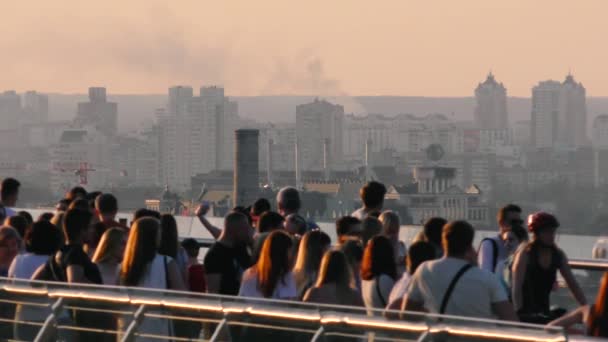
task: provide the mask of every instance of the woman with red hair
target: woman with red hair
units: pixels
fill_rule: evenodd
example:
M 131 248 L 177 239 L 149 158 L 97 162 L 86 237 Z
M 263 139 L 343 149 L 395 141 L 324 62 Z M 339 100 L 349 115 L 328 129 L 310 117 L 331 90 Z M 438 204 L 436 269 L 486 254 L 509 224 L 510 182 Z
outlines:
M 550 310 L 550 295 L 556 282 L 557 270 L 562 275 L 573 295 L 580 305 L 586 305 L 586 299 L 570 268 L 566 254 L 555 243 L 556 233 L 559 223 L 555 216 L 544 212 L 539 212 L 528 216 L 528 229 L 533 235 L 532 241 L 516 255 L 513 266 L 513 278 L 512 293 L 513 303 L 521 320 L 530 323 L 545 324 L 565 314 L 564 309 Z
M 585 334 L 589 336 L 598 337 L 608 337 L 608 271 L 603 276 L 595 303 L 592 305 L 587 305 L 583 306 L 569 314 L 551 322 L 548 326 L 560 326 L 566 328 L 572 333 L 580 333 L 582 332 L 570 329 L 574 324 L 584 324 L 585 328 Z

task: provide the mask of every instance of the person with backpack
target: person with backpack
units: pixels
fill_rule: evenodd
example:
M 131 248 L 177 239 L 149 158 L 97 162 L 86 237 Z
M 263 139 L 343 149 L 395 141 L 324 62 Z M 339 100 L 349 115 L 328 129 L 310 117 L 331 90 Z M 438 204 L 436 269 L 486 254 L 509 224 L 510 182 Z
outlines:
M 495 273 L 498 265 L 502 264 L 508 256 L 508 252 L 505 246 L 502 236 L 507 232 L 511 231 L 513 226 L 523 224 L 521 217 L 522 210 L 518 205 L 510 204 L 500 209 L 497 216 L 499 231 L 498 235 L 488 238 L 484 238 L 481 242 L 478 251 L 478 261 L 479 267 L 492 273 Z

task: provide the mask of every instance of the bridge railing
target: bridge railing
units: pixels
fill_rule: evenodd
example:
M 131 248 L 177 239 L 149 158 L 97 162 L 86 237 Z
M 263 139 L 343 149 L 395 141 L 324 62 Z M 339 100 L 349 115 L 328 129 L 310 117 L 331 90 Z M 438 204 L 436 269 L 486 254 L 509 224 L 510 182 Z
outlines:
M 547 328 L 542 326 L 489 320 L 413 313 L 407 321 L 400 319 L 397 312 L 387 313 L 380 310 L 369 313 L 363 308 L 311 304 L 296 302 L 155 290 L 127 287 L 115 287 L 0 279 L 0 306 L 5 314 L 13 306 L 17 314 L 3 316 L 0 320 L 0 330 L 19 330 L 24 336 L 13 336 L 17 339 L 44 341 L 73 340 L 75 332 L 93 332 L 113 340 L 130 341 L 141 336 L 153 340 L 167 340 L 167 335 L 157 328 L 171 323 L 178 335 L 172 340 L 208 340 L 213 341 L 228 340 L 325 341 L 336 337 L 347 338 L 357 341 L 373 336 L 376 341 L 434 341 L 439 337 L 458 341 L 583 341 L 582 338 L 569 338 L 561 328 Z M 184 322 L 194 333 L 187 338 L 179 334 L 179 327 L 184 327 Z M 77 318 L 87 314 L 92 325 L 76 324 Z M 119 318 L 119 325 L 102 325 L 109 318 Z

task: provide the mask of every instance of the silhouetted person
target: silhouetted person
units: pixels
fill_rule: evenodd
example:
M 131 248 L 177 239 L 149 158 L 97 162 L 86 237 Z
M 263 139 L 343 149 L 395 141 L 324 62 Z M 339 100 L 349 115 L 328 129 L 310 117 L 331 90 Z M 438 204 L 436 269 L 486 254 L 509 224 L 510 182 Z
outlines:
M 353 216 L 361 220 L 367 216 L 372 213 L 377 213 L 379 214 L 382 210 L 385 196 L 387 191 L 385 186 L 381 183 L 375 181 L 371 181 L 364 186 L 360 189 L 360 198 L 363 204 L 363 206 L 351 214 Z

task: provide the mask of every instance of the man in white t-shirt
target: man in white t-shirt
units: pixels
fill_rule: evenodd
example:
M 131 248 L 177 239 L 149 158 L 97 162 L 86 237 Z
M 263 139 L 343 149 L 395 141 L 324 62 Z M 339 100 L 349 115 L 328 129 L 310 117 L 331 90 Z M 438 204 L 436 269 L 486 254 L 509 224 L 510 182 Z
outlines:
M 464 221 L 456 221 L 448 224 L 443 228 L 442 239 L 445 256 L 441 259 L 427 262 L 420 265 L 411 279 L 408 294 L 403 306 L 404 311 L 423 311 L 458 316 L 475 317 L 516 321 L 517 317 L 504 289 L 496 276 L 475 266 L 476 254 L 472 245 L 474 237 L 474 229 L 470 224 Z
M 503 264 L 508 255 L 508 251 L 502 238 L 503 234 L 512 230 L 513 225 L 522 225 L 523 221 L 521 218 L 522 209 L 518 206 L 513 204 L 509 204 L 501 208 L 498 213 L 497 218 L 499 229 L 498 235 L 488 238 L 483 239 L 480 244 L 478 257 L 479 267 L 490 272 L 495 273 L 497 269 L 497 266 Z
M 13 178 L 5 178 L 2 182 L 0 186 L 0 225 L 4 220 L 5 218 L 15 216 L 16 214 L 15 210 L 11 209 L 16 205 L 18 198 L 19 192 L 20 182 Z

